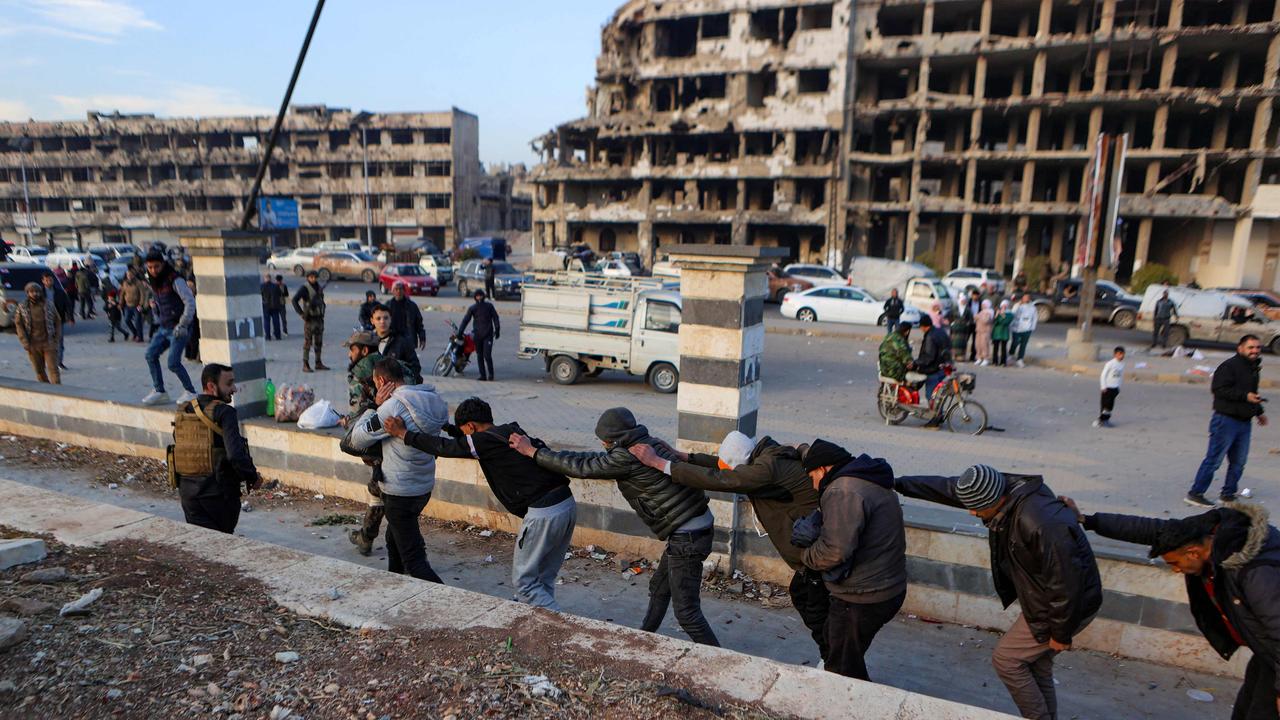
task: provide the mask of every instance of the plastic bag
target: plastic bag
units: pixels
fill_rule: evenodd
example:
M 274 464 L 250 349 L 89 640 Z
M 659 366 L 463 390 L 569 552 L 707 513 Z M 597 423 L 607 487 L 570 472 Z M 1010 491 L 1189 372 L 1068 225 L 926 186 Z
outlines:
M 275 418 L 278 422 L 296 422 L 304 411 L 315 402 L 315 394 L 313 389 L 306 385 L 282 385 L 276 391 Z
M 298 418 L 297 425 L 299 429 L 312 430 L 337 426 L 341 417 L 334 411 L 330 402 L 322 399 L 314 403 L 305 409 Z

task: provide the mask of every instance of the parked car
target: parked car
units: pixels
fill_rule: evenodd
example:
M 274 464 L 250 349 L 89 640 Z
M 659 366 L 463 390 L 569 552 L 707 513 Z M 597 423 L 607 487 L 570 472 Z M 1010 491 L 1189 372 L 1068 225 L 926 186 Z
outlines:
M 394 263 L 385 265 L 377 280 L 386 293 L 390 293 L 394 285 L 399 282 L 403 282 L 406 286 L 408 295 L 427 295 L 434 296 L 438 295 L 439 287 L 435 279 L 429 275 L 418 265 L 410 263 Z
M 863 288 L 878 297 L 886 298 L 896 288 L 905 305 L 928 313 L 935 303 L 940 304 L 944 316 L 954 315 L 956 305 L 947 286 L 943 284 L 932 269 L 918 263 L 866 256 L 856 256 L 851 260 L 849 272 L 849 284 Z
M 596 273 L 611 277 L 638 277 L 644 274 L 640 264 L 628 258 L 606 258 L 597 262 L 594 269 Z
M 51 269 L 60 268 L 69 273 L 72 265 L 87 266 L 92 267 L 101 279 L 105 278 L 106 263 L 92 253 L 86 252 L 79 252 L 62 248 L 48 254 L 45 259 L 45 265 Z
M 131 266 L 131 259 L 123 257 L 113 260 L 108 263 L 106 272 L 112 283 L 118 288 L 125 278 L 126 275 Z
M 104 262 L 109 263 L 117 259 L 131 260 L 133 256 L 139 254 L 138 249 L 132 245 L 127 243 L 104 243 L 88 247 L 87 251 L 93 253 L 104 260 Z
M 811 279 L 791 274 L 785 270 L 772 268 L 767 271 L 769 299 L 780 304 L 788 293 L 805 291 L 815 286 Z
M 31 282 L 40 282 L 44 272 L 49 268 L 39 263 L 0 262 L 0 329 L 12 329 L 17 304 L 25 300 L 25 285 Z
M 418 265 L 426 274 L 434 279 L 439 286 L 447 285 L 452 281 L 454 274 L 454 267 L 447 255 L 440 255 L 424 254 L 419 260 Z
M 495 299 L 506 297 L 519 298 L 524 278 L 522 273 L 516 270 L 511 264 L 504 261 L 495 261 L 494 266 L 495 275 L 494 280 Z M 463 262 L 461 267 L 457 274 L 458 282 L 458 291 L 461 296 L 468 296 L 477 289 L 485 289 L 483 261 L 474 259 Z
M 875 297 L 869 292 L 857 286 L 822 285 L 805 291 L 789 293 L 781 300 L 780 312 L 785 316 L 807 322 L 824 321 L 870 325 L 884 325 L 883 301 Z M 904 309 L 899 321 L 914 325 L 918 324 L 921 316 L 917 309 L 908 306 Z
M 1151 284 L 1143 297 L 1137 319 L 1137 328 L 1147 332 L 1152 330 L 1155 304 L 1165 291 L 1179 311 L 1168 329 L 1168 345 L 1186 345 L 1189 341 L 1235 345 L 1244 334 L 1253 334 L 1259 337 L 1262 344 L 1274 354 L 1280 355 L 1280 322 L 1270 320 L 1248 300 L 1228 292 Z
M 298 276 L 302 276 L 314 266 L 314 260 L 323 251 L 313 248 L 290 248 L 271 255 L 267 261 L 267 268 L 274 271 L 279 270 L 291 271 Z
M 1004 277 L 996 270 L 985 268 L 962 267 L 951 271 L 942 278 L 942 282 L 948 287 L 952 295 L 957 297 L 967 293 L 974 289 L 980 289 L 984 283 L 992 294 L 1004 294 L 1006 282 Z
M 40 246 L 15 246 L 10 247 L 9 256 L 9 261 L 16 263 L 32 263 L 43 264 L 49 251 L 46 247 Z
M 1134 328 L 1142 298 L 1131 294 L 1115 283 L 1107 280 L 1097 280 L 1093 316 L 1095 320 L 1108 322 L 1119 328 L 1127 329 Z M 1081 279 L 1065 279 L 1058 281 L 1053 294 L 1032 294 L 1033 303 L 1036 307 L 1039 322 L 1044 323 L 1056 318 L 1079 318 Z
M 358 279 L 366 283 L 375 283 L 385 266 L 371 255 L 362 251 L 358 252 L 343 251 L 341 252 L 323 252 L 314 258 L 313 266 L 317 271 L 321 282 L 326 283 L 333 279 Z
M 1218 289 L 1224 292 L 1240 297 L 1249 301 L 1267 317 L 1272 320 L 1280 320 L 1280 294 L 1273 291 L 1252 289 Z
M 786 266 L 784 270 L 791 275 L 806 278 L 815 284 L 843 284 L 847 282 L 846 276 L 834 269 L 823 265 L 800 263 L 794 263 Z
M 362 244 L 358 239 L 352 238 L 345 238 L 338 240 L 330 240 L 317 242 L 312 247 L 317 250 L 324 251 L 341 251 L 364 252 L 373 253 L 372 246 Z
M 586 266 L 593 264 L 596 259 L 596 254 L 590 247 L 584 244 L 577 244 L 573 245 L 562 245 L 553 247 L 550 252 L 560 258 L 562 267 L 568 267 L 570 261 L 575 259 L 579 260 Z

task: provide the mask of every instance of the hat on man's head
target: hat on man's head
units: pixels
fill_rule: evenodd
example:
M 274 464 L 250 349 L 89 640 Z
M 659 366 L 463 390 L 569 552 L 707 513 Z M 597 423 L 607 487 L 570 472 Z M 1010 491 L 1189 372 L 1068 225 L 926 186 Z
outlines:
M 841 466 L 852 459 L 852 455 L 845 449 L 831 442 L 821 439 L 816 439 L 804 454 L 801 462 L 806 472 L 829 466 Z
M 1005 494 L 1007 489 L 1007 481 L 1000 471 L 987 465 L 978 464 L 967 468 L 957 481 L 956 488 L 957 499 L 969 510 L 984 510 L 996 505 Z
M 753 440 L 740 431 L 735 430 L 729 432 L 719 446 L 718 457 L 722 465 L 726 466 L 726 469 L 732 469 L 748 463 L 755 444 Z
M 344 347 L 365 346 L 375 348 L 379 347 L 379 340 L 376 335 L 370 332 L 358 331 L 352 334 L 342 345 Z

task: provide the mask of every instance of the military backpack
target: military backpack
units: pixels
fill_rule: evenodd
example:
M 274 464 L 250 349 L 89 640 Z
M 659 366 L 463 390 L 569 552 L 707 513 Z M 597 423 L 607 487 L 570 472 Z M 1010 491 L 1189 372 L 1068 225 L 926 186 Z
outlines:
M 191 400 L 190 405 L 192 412 L 185 412 L 185 408 L 177 411 L 173 424 L 174 444 L 168 446 L 167 451 L 168 476 L 171 487 L 177 488 L 179 476 L 197 477 L 213 475 L 225 451 L 215 447 L 215 439 L 223 435 L 222 429 L 200 407 L 197 400 Z M 214 400 L 210 405 L 210 414 L 221 401 Z

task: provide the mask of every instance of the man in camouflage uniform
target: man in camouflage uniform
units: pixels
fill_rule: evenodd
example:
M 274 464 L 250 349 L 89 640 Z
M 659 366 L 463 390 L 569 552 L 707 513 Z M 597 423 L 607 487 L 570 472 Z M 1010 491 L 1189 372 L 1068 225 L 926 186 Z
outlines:
M 321 351 L 323 340 L 325 309 L 324 288 L 319 282 L 318 272 L 312 270 L 307 273 L 306 281 L 292 297 L 292 306 L 304 322 L 303 372 L 312 372 L 309 355 L 313 345 L 315 349 L 315 370 L 328 370 L 321 360 Z
M 373 382 L 373 368 L 383 357 L 378 351 L 379 338 L 371 332 L 354 332 L 342 346 L 348 348 L 349 360 L 348 376 L 350 413 L 341 420 L 344 428 L 355 422 L 365 411 L 377 409 L 376 394 Z M 372 476 L 369 486 L 369 501 L 361 528 L 349 531 L 349 538 L 362 555 L 370 556 L 374 540 L 378 537 L 385 512 L 381 498 L 373 492 L 381 478 L 380 462 L 370 459 L 364 459 L 372 468 Z
M 908 366 L 912 359 L 910 346 L 907 339 L 911 329 L 911 323 L 901 322 L 883 339 L 879 349 L 879 376 L 890 378 L 900 382 L 904 381 Z

